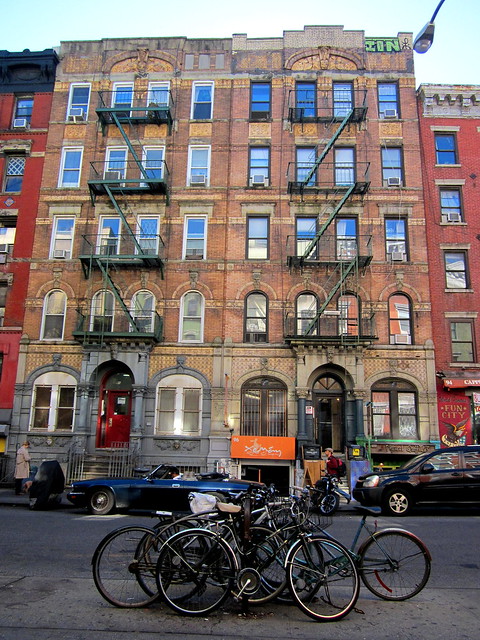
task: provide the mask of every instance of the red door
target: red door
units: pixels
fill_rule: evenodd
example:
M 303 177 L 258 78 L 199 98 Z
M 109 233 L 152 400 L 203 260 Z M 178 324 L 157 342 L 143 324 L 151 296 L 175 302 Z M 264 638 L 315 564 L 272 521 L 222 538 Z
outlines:
M 131 419 L 131 391 L 113 391 L 109 390 L 105 392 L 105 405 L 106 409 L 105 416 L 105 432 L 104 447 L 111 447 L 113 443 L 129 443 Z

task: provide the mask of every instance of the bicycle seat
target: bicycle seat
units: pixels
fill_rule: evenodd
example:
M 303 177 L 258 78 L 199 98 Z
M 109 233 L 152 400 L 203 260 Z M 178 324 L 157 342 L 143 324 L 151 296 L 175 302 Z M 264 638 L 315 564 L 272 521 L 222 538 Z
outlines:
M 230 504 L 230 503 L 217 502 L 216 506 L 217 510 L 221 512 L 222 513 L 228 513 L 235 514 L 239 513 L 242 509 L 243 508 L 239 505 Z

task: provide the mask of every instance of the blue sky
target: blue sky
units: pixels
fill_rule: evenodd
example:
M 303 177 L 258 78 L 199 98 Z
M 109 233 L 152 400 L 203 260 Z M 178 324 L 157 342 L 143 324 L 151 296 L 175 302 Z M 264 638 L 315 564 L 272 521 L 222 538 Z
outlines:
M 281 37 L 284 30 L 301 30 L 306 25 L 343 25 L 346 29 L 364 31 L 366 36 L 394 36 L 399 32 L 413 32 L 415 36 L 430 19 L 439 0 L 344 0 L 337 2 L 330 0 L 303 0 L 296 2 L 289 0 L 243 0 L 235 5 L 227 0 L 165 0 L 149 2 L 82 0 L 76 3 L 60 0 L 24 0 L 19 4 L 8 0 L 0 0 L 3 27 L 0 48 L 19 52 L 27 48 L 36 51 L 58 46 L 62 40 L 96 40 L 104 38 L 185 36 L 191 38 L 231 37 L 232 33 L 245 33 L 250 37 Z M 480 84 L 479 46 L 480 32 L 480 0 L 446 0 L 436 19 L 435 41 L 430 51 L 422 55 L 415 54 L 416 83 Z

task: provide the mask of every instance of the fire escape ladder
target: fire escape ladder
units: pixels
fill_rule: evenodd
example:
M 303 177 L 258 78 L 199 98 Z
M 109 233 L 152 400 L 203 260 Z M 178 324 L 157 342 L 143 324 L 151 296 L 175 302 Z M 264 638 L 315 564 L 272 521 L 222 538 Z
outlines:
M 305 335 L 309 335 L 312 330 L 316 327 L 317 322 L 335 295 L 357 264 L 357 259 L 356 257 L 349 262 L 340 262 L 339 267 L 340 271 L 341 271 L 339 280 L 335 284 L 323 303 L 320 307 L 315 317 L 311 321 L 305 331 Z
M 352 118 L 355 112 L 356 111 L 352 108 L 347 114 L 338 127 L 335 132 L 322 151 L 320 155 L 316 158 L 314 163 L 312 167 L 304 179 L 301 186 L 302 190 L 307 186 L 312 178 L 316 172 L 318 168 L 334 145 L 340 135 Z
M 333 210 L 326 221 L 323 224 L 309 244 L 306 248 L 304 253 L 302 257 L 304 261 L 310 255 L 317 245 L 320 239 L 326 230 L 343 207 L 350 196 L 356 187 L 355 183 L 350 185 L 340 201 L 338 203 Z
M 120 132 L 132 156 L 140 171 L 142 176 L 146 180 L 148 180 L 148 174 L 137 154 L 130 140 L 119 119 L 117 114 L 113 111 L 111 115 L 114 122 L 116 126 Z
M 109 274 L 108 270 L 102 260 L 97 259 L 97 265 L 103 275 L 105 281 L 108 287 L 112 292 L 114 296 L 119 304 L 127 319 L 130 325 L 134 331 L 139 332 L 139 329 L 137 325 L 128 308 L 122 298 L 119 291 L 113 281 Z

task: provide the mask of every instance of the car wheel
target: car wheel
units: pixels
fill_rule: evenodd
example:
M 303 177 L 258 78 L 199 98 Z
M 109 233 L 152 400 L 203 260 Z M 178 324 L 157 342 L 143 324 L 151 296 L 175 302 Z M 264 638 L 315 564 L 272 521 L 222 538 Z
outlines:
M 109 513 L 113 510 L 115 502 L 114 497 L 112 493 L 109 489 L 98 489 L 93 492 L 90 497 L 89 502 L 89 510 L 91 514 L 100 515 L 105 515 Z
M 408 491 L 401 489 L 392 489 L 386 494 L 382 509 L 385 514 L 399 516 L 406 516 L 410 511 L 413 504 L 413 501 Z

